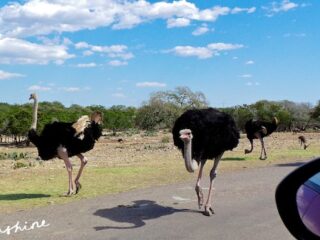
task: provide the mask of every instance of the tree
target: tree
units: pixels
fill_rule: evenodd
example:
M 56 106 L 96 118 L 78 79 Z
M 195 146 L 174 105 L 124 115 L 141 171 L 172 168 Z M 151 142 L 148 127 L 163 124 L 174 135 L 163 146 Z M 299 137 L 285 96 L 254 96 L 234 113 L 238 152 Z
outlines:
M 129 129 L 134 127 L 134 121 L 135 117 L 136 109 L 132 107 L 127 107 L 120 105 L 116 105 L 118 106 L 113 106 L 109 109 L 105 111 L 105 113 L 104 126 L 107 128 L 112 129 L 114 134 L 116 134 L 116 131 L 122 130 Z
M 208 106 L 208 102 L 205 96 L 202 92 L 193 92 L 187 87 L 176 87 L 175 90 L 171 91 L 161 91 L 153 93 L 150 98 L 149 102 L 153 102 L 153 101 L 166 103 L 170 103 L 183 110 L 194 108 L 203 108 Z
M 149 130 L 165 128 L 171 128 L 174 122 L 185 110 L 195 108 L 203 108 L 208 106 L 206 98 L 204 94 L 200 92 L 192 92 L 189 88 L 185 87 L 178 87 L 172 91 L 161 91 L 153 93 L 150 97 L 149 101 L 143 104 L 143 106 L 138 109 L 136 119 L 136 126 L 140 128 Z

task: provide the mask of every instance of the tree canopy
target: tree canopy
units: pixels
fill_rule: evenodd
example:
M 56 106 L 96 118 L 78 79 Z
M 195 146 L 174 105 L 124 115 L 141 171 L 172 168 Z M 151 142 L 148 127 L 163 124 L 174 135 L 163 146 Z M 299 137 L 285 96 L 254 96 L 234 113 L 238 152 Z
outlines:
M 172 128 L 174 122 L 182 113 L 188 109 L 197 108 L 204 108 L 209 106 L 208 102 L 205 96 L 202 92 L 193 92 L 187 87 L 178 87 L 173 90 L 155 92 L 151 94 L 149 100 L 143 103 L 139 108 L 117 105 L 107 108 L 101 105 L 96 105 L 84 107 L 76 104 L 66 107 L 59 102 L 40 102 L 38 114 L 38 128 L 40 132 L 45 124 L 57 121 L 73 122 L 83 115 L 90 115 L 90 113 L 97 110 L 103 113 L 104 117 L 103 127 L 114 132 L 135 128 L 147 130 L 152 130 L 168 128 Z M 278 118 L 280 122 L 278 130 L 283 131 L 288 131 L 296 128 L 303 129 L 314 126 L 320 126 L 320 100 L 314 108 L 308 103 L 297 103 L 290 101 L 273 101 L 261 100 L 247 106 L 247 104 L 224 108 L 219 109 L 230 114 L 234 117 L 239 129 L 243 130 L 246 121 L 250 119 L 270 120 L 274 117 Z M 22 136 L 26 134 L 31 124 L 32 112 L 32 104 L 12 105 L 5 103 L 0 103 L 0 134 Z

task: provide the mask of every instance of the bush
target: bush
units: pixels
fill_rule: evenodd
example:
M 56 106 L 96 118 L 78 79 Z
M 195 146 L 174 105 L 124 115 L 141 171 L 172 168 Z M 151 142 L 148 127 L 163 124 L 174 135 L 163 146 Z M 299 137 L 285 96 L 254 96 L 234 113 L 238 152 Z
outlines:
M 169 143 L 170 141 L 170 137 L 168 136 L 164 136 L 163 138 L 162 136 L 161 143 Z
M 28 158 L 28 153 L 22 153 L 24 152 L 19 153 L 15 152 L 9 153 L 4 152 L 6 153 L 0 153 L 0 160 L 10 159 L 11 160 L 15 160 L 24 159 Z
M 22 162 L 15 162 L 13 166 L 13 169 L 24 168 L 28 167 L 28 165 Z

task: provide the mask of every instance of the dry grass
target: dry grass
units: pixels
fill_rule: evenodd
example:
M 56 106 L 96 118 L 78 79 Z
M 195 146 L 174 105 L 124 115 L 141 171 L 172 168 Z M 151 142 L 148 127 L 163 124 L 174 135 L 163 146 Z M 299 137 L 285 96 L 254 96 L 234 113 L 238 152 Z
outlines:
M 81 181 L 83 188 L 79 194 L 69 198 L 59 196 L 67 190 L 67 174 L 62 161 L 57 159 L 50 161 L 43 162 L 35 160 L 37 155 L 35 148 L 0 148 L 0 153 L 22 152 L 27 154 L 28 158 L 23 160 L 17 160 L 29 167 L 16 169 L 12 168 L 17 161 L 11 160 L 0 160 L 0 212 L 11 212 L 41 206 L 64 203 L 84 198 L 89 198 L 104 194 L 116 193 L 133 189 L 179 182 L 194 179 L 196 176 L 185 171 L 180 152 L 173 146 L 171 134 L 161 132 L 152 137 L 138 134 L 130 136 L 121 136 L 124 142 L 118 143 L 118 137 L 103 137 L 93 150 L 85 155 L 89 158 L 89 163 L 86 168 Z M 259 141 L 255 141 L 255 150 L 249 155 L 244 155 L 244 149 L 249 147 L 249 143 L 243 134 L 238 147 L 231 152 L 226 152 L 219 167 L 220 172 L 239 170 L 245 168 L 260 167 L 272 164 L 301 161 L 316 157 L 320 151 L 320 133 L 305 133 L 304 135 L 311 144 L 307 151 L 300 148 L 297 138 L 299 134 L 285 133 L 274 133 L 273 135 L 265 139 L 268 156 L 268 161 L 259 161 L 260 147 Z M 77 157 L 73 159 L 75 173 L 80 165 Z M 211 168 L 207 166 L 207 171 Z M 164 138 L 169 140 L 163 141 Z

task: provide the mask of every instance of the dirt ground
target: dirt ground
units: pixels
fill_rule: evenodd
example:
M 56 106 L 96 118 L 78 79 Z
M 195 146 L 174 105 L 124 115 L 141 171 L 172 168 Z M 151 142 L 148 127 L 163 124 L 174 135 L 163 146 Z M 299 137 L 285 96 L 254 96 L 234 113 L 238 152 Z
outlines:
M 0 146 L 0 213 L 9 213 L 47 205 L 62 204 L 86 198 L 93 198 L 105 194 L 114 194 L 135 189 L 172 184 L 187 181 L 195 181 L 197 173 L 191 174 L 186 171 L 180 151 L 173 145 L 171 133 L 167 131 L 152 134 L 143 132 L 139 133 L 120 134 L 116 137 L 109 134 L 104 135 L 97 143 L 93 150 L 85 154 L 89 160 L 82 177 L 81 182 L 83 187 L 80 193 L 69 198 L 60 197 L 67 189 L 67 174 L 63 161 L 56 159 L 48 161 L 37 160 L 37 150 L 33 147 L 24 147 L 20 148 Z M 249 142 L 245 135 L 241 135 L 240 143 L 236 149 L 225 153 L 218 167 L 219 174 L 228 171 L 240 171 L 244 169 L 262 167 L 270 165 L 294 163 L 310 160 L 320 154 L 320 133 L 303 133 L 310 145 L 306 151 L 299 145 L 298 138 L 300 134 L 284 133 L 275 133 L 264 139 L 269 159 L 263 161 L 259 160 L 260 150 L 260 142 L 256 139 L 254 149 L 251 154 L 244 155 L 244 149 L 249 147 Z M 80 163 L 76 156 L 71 159 L 74 168 L 73 175 L 77 173 Z M 207 177 L 212 166 L 212 161 L 208 161 L 205 167 L 205 173 Z
M 112 136 L 107 134 L 100 138 L 93 150 L 85 154 L 89 159 L 91 167 L 116 167 L 148 164 L 153 162 L 157 159 L 162 159 L 165 161 L 181 161 L 181 167 L 183 167 L 183 162 L 180 151 L 177 150 L 172 141 L 172 136 L 170 132 L 162 131 L 156 133 L 150 134 L 144 132 L 130 135 L 124 133 L 117 136 Z M 223 161 L 235 162 L 235 164 L 228 164 L 231 168 L 244 166 L 238 162 L 246 162 L 249 167 L 247 160 L 251 160 L 250 165 L 261 165 L 277 162 L 284 162 L 292 160 L 305 160 L 305 158 L 316 157 L 320 151 L 320 133 L 303 133 L 310 145 L 306 151 L 299 145 L 298 136 L 303 134 L 281 133 L 274 133 L 265 139 L 265 145 L 267 150 L 268 158 L 266 161 L 254 161 L 259 158 L 261 146 L 258 140 L 254 140 L 254 149 L 252 153 L 247 155 L 244 154 L 244 149 L 250 147 L 249 142 L 244 134 L 241 135 L 240 143 L 237 148 L 224 154 Z M 15 171 L 14 166 L 16 162 L 22 162 L 26 164 L 25 167 L 42 168 L 60 168 L 63 164 L 62 160 L 56 159 L 49 161 L 41 161 L 37 160 L 37 152 L 35 147 L 28 147 L 18 148 L 1 146 L 0 153 L 6 153 L 10 156 L 6 159 L 0 159 L 0 174 L 8 174 L 13 171 Z M 24 158 L 19 160 L 9 159 L 13 153 L 26 155 Z M 73 157 L 72 161 L 74 165 L 78 165 L 79 161 L 77 157 Z

